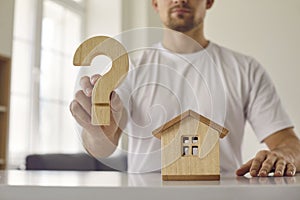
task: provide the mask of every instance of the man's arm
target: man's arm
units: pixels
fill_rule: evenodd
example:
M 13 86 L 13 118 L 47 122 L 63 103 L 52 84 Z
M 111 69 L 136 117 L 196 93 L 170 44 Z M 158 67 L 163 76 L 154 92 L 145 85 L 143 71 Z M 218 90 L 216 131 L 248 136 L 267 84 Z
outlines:
M 274 176 L 294 176 L 297 171 L 300 172 L 300 143 L 299 139 L 296 135 L 292 128 L 288 128 L 277 132 L 269 136 L 264 141 L 270 150 L 263 150 L 258 152 L 254 158 L 250 160 L 238 169 L 236 173 L 239 177 L 249 172 L 251 176 L 267 176 L 269 172 L 274 171 Z
M 96 81 L 102 76 L 98 75 L 95 75 L 90 78 L 86 76 L 80 79 L 80 84 L 82 89 L 76 93 L 75 98 L 70 105 L 70 110 L 72 114 L 75 119 L 83 129 L 81 134 L 83 145 L 88 152 L 93 156 L 97 158 L 107 157 L 113 153 L 118 145 L 119 139 L 122 132 L 120 127 L 124 126 L 126 119 L 126 113 L 121 101 L 117 94 L 113 92 L 111 96 L 111 117 L 109 126 L 96 126 L 91 124 L 91 100 L 92 90 Z

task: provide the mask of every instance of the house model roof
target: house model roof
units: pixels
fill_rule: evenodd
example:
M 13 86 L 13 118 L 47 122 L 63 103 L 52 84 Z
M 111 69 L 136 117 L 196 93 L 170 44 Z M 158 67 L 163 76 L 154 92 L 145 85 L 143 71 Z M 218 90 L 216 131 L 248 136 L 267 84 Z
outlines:
M 203 123 L 219 132 L 221 138 L 225 137 L 228 133 L 229 132 L 227 129 L 220 125 L 197 113 L 191 110 L 189 110 L 185 112 L 169 121 L 160 127 L 154 130 L 152 133 L 156 138 L 161 139 L 161 135 L 163 131 L 178 123 L 189 116 Z

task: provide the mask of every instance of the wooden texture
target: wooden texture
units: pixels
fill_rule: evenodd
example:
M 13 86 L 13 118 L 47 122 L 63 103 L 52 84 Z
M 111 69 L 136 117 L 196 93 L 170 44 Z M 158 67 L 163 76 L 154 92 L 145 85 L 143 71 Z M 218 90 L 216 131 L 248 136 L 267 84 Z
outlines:
M 10 91 L 10 85 L 11 63 L 10 59 L 2 56 L 0 56 L 0 109 L 1 107 L 0 116 L 0 169 L 4 169 L 6 168 L 7 158 L 6 159 L 7 153 L 8 134 L 9 118 L 9 113 Z
M 162 175 L 162 180 L 165 181 L 207 181 L 220 180 L 220 175 L 188 175 L 190 176 L 182 175 Z
M 219 180 L 220 176 L 219 145 L 219 138 L 228 133 L 228 130 L 192 111 L 188 111 L 171 120 L 161 127 L 152 132 L 155 136 L 161 139 L 162 163 L 162 169 L 161 171 L 163 180 Z M 189 149 L 186 152 L 185 149 Z
M 189 110 L 174 118 L 165 124 L 158 128 L 153 131 L 153 135 L 159 139 L 161 139 L 161 135 L 163 132 L 165 130 L 189 116 L 191 116 L 196 119 L 218 131 L 220 134 L 220 138 L 221 138 L 225 137 L 228 133 L 229 131 L 225 128 L 218 124 L 199 114 L 191 110 Z
M 1 106 L 0 104 L 0 112 L 6 112 L 6 106 Z
M 173 177 L 172 180 L 176 177 L 178 177 L 178 180 L 195 180 L 195 176 L 198 180 L 202 180 L 201 177 L 204 178 L 211 175 L 215 176 L 220 174 L 219 149 L 219 133 L 215 130 L 203 123 L 190 116 L 185 118 L 179 123 L 177 123 L 167 129 L 163 131 L 162 138 L 162 177 L 164 175 Z M 182 146 L 190 146 L 188 147 L 196 146 L 200 147 L 196 156 L 192 155 L 191 147 L 189 150 L 189 155 L 185 156 L 182 156 Z M 190 139 L 190 143 L 183 143 L 182 137 L 189 137 L 191 138 L 196 136 L 198 139 L 198 143 L 193 143 Z
M 128 55 L 124 46 L 115 39 L 104 36 L 98 36 L 89 39 L 83 42 L 78 48 L 74 56 L 73 63 L 76 66 L 89 66 L 94 58 L 99 55 L 104 55 L 108 57 L 112 60 L 112 66 L 110 71 L 97 81 L 94 87 L 92 97 L 92 123 L 95 125 L 110 125 L 110 97 L 111 93 L 122 81 L 125 77 L 128 71 L 129 67 L 129 62 Z

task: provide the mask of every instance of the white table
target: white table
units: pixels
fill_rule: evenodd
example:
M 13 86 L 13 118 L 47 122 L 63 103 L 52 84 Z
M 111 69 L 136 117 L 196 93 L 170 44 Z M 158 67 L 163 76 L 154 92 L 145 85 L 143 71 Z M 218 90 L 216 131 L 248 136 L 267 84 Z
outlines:
M 131 174 L 116 172 L 87 172 L 53 171 L 0 171 L 0 200 L 33 200 L 37 199 L 42 200 L 74 200 L 81 199 L 85 200 L 96 199 L 105 199 L 109 200 L 114 199 L 147 199 L 155 200 L 162 199 L 178 199 L 182 200 L 197 199 L 227 199 L 234 200 L 249 199 L 253 200 L 260 199 L 269 199 L 300 200 L 300 173 L 293 177 L 277 177 L 258 178 L 260 177 L 250 178 L 249 176 L 241 177 L 236 177 L 233 173 L 221 174 L 221 181 L 182 181 L 162 182 L 160 173 L 136 174 Z

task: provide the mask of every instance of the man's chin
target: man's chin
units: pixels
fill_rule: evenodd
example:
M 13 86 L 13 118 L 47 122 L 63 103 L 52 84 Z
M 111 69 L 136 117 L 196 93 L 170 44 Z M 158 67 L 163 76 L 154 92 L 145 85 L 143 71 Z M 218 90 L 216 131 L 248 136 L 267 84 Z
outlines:
M 173 19 L 172 21 L 172 18 L 167 26 L 167 27 L 173 30 L 181 32 L 186 32 L 194 28 L 194 23 L 191 21 L 190 20 L 188 21 L 184 19 Z
M 178 25 L 174 26 L 176 25 L 172 25 L 167 27 L 175 31 L 182 32 L 187 32 L 193 29 L 193 26 L 179 25 Z

